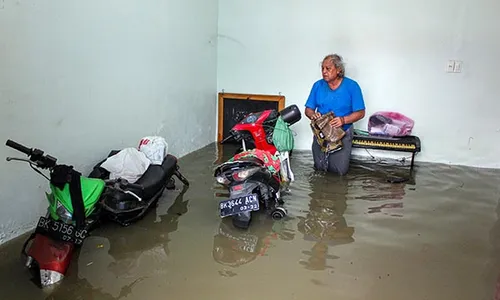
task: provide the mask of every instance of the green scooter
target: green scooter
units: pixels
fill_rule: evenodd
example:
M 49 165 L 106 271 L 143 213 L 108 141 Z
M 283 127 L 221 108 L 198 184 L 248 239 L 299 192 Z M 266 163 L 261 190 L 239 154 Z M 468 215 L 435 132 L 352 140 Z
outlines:
M 150 165 L 146 171 L 134 184 L 120 178 L 110 181 L 108 172 L 97 164 L 88 176 L 83 176 L 69 165 L 58 164 L 55 157 L 46 154 L 40 149 L 26 147 L 12 140 L 7 140 L 6 145 L 27 155 L 28 159 L 7 157 L 7 161 L 20 161 L 27 162 L 38 173 L 46 178 L 49 182 L 50 193 L 45 193 L 49 204 L 46 215 L 40 217 L 34 231 L 23 245 L 22 253 L 26 256 L 26 266 L 32 272 L 35 281 L 42 288 L 58 283 L 63 279 L 69 266 L 72 254 L 75 248 L 81 246 L 91 231 L 106 217 L 125 226 L 142 218 L 147 211 L 155 204 L 166 188 L 171 189 L 175 188 L 175 183 L 172 177 L 176 175 L 187 187 L 190 183 L 180 174 L 176 156 L 167 154 L 161 165 Z M 50 178 L 44 174 L 40 170 L 49 170 Z M 109 157 L 120 151 L 110 151 Z

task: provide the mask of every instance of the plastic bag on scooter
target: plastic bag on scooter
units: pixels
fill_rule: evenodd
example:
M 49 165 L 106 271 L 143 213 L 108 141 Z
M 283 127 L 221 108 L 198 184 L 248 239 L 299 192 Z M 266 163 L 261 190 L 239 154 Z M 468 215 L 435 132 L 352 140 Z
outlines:
M 273 133 L 273 143 L 276 148 L 279 152 L 284 152 L 293 150 L 294 146 L 294 139 L 293 134 L 288 125 L 280 116 L 277 120 Z
M 144 153 L 149 160 L 150 160 L 152 164 L 161 165 L 168 152 L 168 144 L 164 138 L 159 136 L 148 136 L 140 139 L 138 150 Z
M 108 158 L 102 163 L 101 167 L 105 169 L 110 172 L 110 179 L 114 179 L 121 178 L 125 179 L 131 183 L 135 183 L 145 172 L 148 168 L 151 163 L 151 161 L 147 158 L 145 154 L 134 148 L 129 147 L 122 150 L 116 154 Z
M 368 130 L 369 134 L 374 135 L 389 136 L 389 137 L 410 135 L 414 125 L 414 121 L 410 118 L 400 113 L 396 112 L 383 111 L 379 111 L 371 115 L 368 122 Z

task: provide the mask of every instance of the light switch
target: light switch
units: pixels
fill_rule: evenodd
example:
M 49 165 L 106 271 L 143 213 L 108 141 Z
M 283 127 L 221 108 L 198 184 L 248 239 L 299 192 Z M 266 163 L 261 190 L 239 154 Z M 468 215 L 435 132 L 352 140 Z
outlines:
M 458 61 L 458 60 L 454 62 L 454 68 L 453 72 L 456 73 L 461 73 L 462 69 L 462 61 Z
M 447 66 L 446 72 L 451 73 L 453 73 L 455 68 L 455 61 L 453 60 L 449 60 Z

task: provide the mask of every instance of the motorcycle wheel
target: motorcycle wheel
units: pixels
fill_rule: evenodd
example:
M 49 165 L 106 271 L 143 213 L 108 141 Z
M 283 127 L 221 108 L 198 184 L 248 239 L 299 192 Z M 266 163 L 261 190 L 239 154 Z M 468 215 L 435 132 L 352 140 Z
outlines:
M 284 207 L 278 206 L 280 207 L 276 207 L 271 213 L 271 216 L 273 220 L 279 220 L 283 218 L 287 215 L 287 211 Z

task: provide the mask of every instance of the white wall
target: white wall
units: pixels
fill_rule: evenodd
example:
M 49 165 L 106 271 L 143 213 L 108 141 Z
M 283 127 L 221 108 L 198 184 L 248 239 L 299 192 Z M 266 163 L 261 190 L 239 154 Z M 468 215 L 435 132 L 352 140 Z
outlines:
M 287 0 L 263 1 L 219 0 L 218 89 L 230 92 L 274 94 L 281 92 L 287 98 L 287 105 L 298 104 L 302 110 L 314 80 L 321 79 L 320 62 L 327 53 L 342 54 L 347 63 L 347 75 L 358 81 L 363 90 L 367 107 L 367 117 L 355 126 L 366 130 L 368 116 L 378 110 L 392 110 L 402 112 L 416 121 L 413 133 L 421 137 L 423 152 L 417 156 L 418 160 L 488 167 L 500 167 L 497 155 L 500 145 L 500 124 L 497 120 L 500 107 L 499 76 L 500 61 L 496 58 L 500 50 L 500 22 L 497 18 L 500 2 L 492 0 L 478 0 L 406 1 L 384 0 L 377 1 Z M 297 148 L 309 150 L 312 139 L 307 118 L 294 126 L 297 133 Z M 463 60 L 463 73 L 445 73 L 448 59 Z M 388 154 L 380 151 L 377 155 Z
M 216 50 L 218 0 L 118 1 L 70 1 L 2 0 L 0 5 L 0 139 L 4 143 L 9 138 L 32 147 L 38 147 L 57 157 L 61 163 L 72 164 L 85 174 L 113 148 L 136 146 L 141 137 L 148 135 L 161 135 L 167 139 L 171 153 L 181 156 L 212 142 L 215 136 L 216 92 Z M 44 213 L 47 206 L 44 193 L 48 189 L 46 181 L 23 163 L 5 163 L 5 156 L 20 155 L 17 151 L 0 146 L 0 243 L 32 228 L 40 214 Z

